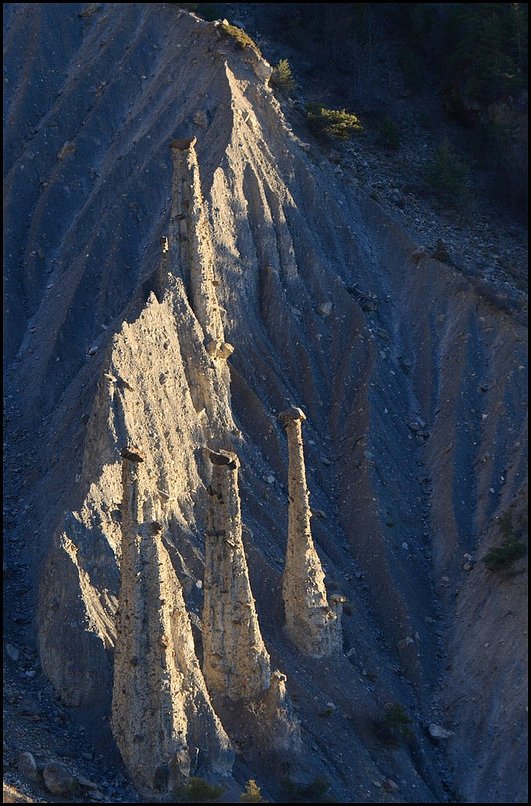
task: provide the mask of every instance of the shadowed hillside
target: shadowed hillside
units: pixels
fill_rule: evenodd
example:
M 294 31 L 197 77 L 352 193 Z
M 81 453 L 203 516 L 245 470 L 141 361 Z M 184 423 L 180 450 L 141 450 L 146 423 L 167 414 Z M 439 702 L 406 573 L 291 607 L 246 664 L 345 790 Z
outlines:
M 526 523 L 526 330 L 509 311 L 500 309 L 454 268 L 416 252 L 418 246 L 356 183 L 294 134 L 268 82 L 270 67 L 252 48 L 243 49 L 219 28 L 169 4 L 7 4 L 5 11 L 5 217 L 4 221 L 6 640 L 21 650 L 18 662 L 6 657 L 10 688 L 41 702 L 42 715 L 21 734 L 20 698 L 9 705 L 6 736 L 8 754 L 55 752 L 92 780 L 104 769 L 109 782 L 123 768 L 109 727 L 122 534 L 121 450 L 127 443 L 141 447 L 146 469 L 144 487 L 182 589 L 199 658 L 210 470 L 204 448 L 238 453 L 243 540 L 260 629 L 273 666 L 287 675 L 286 688 L 301 729 L 302 753 L 279 760 L 263 738 L 250 738 L 231 709 L 221 719 L 237 753 L 232 779 L 224 784 L 234 797 L 255 777 L 269 799 L 285 803 L 287 778 L 299 785 L 324 777 L 336 802 L 525 802 L 525 556 L 501 570 L 489 570 L 481 559 L 508 536 L 521 542 Z M 283 631 L 282 578 L 288 530 L 288 449 L 278 414 L 292 404 L 304 410 L 304 450 L 315 546 L 323 566 L 327 591 L 345 594 L 342 652 L 314 659 L 301 654 Z M 180 175 L 172 162 L 170 142 L 196 137 L 197 168 Z M 399 703 L 411 719 L 409 735 L 381 732 L 390 703 Z M 194 222 L 183 248 L 178 205 L 188 200 Z M 73 733 L 64 740 L 48 680 Z M 451 732 L 447 739 L 433 736 L 433 724 Z M 132 797 L 115 781 L 115 800 Z M 80 727 L 90 755 L 83 762 Z

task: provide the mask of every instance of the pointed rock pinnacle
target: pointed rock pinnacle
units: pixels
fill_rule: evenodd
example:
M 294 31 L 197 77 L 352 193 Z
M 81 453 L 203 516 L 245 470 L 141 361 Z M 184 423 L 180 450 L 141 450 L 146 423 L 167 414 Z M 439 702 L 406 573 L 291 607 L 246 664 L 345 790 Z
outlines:
M 270 659 L 262 638 L 250 585 L 247 565 L 242 538 L 242 526 L 238 485 L 238 456 L 230 451 L 210 451 L 208 455 L 212 466 L 212 478 L 208 489 L 210 496 L 208 527 L 206 534 L 203 623 L 204 673 L 209 691 L 234 701 L 255 700 L 270 686 Z
M 286 429 L 288 442 L 288 484 L 289 492 L 288 535 L 285 570 L 283 576 L 283 596 L 286 620 L 285 629 L 292 641 L 303 653 L 316 657 L 332 654 L 340 648 L 342 643 L 341 622 L 341 602 L 336 602 L 332 608 L 328 605 L 322 567 L 311 536 L 309 497 L 306 479 L 302 433 L 302 425 L 305 415 L 298 407 L 292 406 L 278 416 Z

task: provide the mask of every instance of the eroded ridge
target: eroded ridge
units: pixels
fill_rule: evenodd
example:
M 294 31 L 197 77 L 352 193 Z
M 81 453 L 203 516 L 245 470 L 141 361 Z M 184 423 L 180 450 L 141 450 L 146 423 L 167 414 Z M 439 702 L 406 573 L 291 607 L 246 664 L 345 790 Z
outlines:
M 282 587 L 285 612 L 285 629 L 293 643 L 305 654 L 317 657 L 331 654 L 340 649 L 342 640 L 341 619 L 343 596 L 334 596 L 328 605 L 323 570 L 312 539 L 310 520 L 309 496 L 306 477 L 302 433 L 302 423 L 306 418 L 301 409 L 293 406 L 278 416 L 286 430 L 288 443 L 288 486 L 289 498 L 287 551 Z
M 199 166 L 195 149 L 196 137 L 173 140 L 170 147 L 174 167 L 172 189 L 172 208 L 170 222 L 170 236 L 163 250 L 162 264 L 183 278 L 191 306 L 203 330 L 206 348 L 211 356 L 225 360 L 232 352 L 234 347 L 224 341 L 223 325 L 215 288 L 217 282 L 214 271 L 214 252 L 201 189 Z M 165 255 L 165 247 L 170 254 Z

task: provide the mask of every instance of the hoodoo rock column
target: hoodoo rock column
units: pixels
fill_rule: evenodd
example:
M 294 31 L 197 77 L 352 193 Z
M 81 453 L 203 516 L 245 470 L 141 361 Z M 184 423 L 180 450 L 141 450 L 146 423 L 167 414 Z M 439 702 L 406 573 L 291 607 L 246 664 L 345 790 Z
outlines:
M 333 608 L 328 605 L 322 567 L 312 539 L 310 520 L 309 496 L 306 479 L 302 434 L 302 421 L 306 418 L 301 409 L 293 406 L 280 414 L 279 418 L 286 430 L 288 443 L 288 484 L 289 498 L 287 551 L 282 590 L 285 609 L 285 629 L 292 642 L 305 654 L 317 657 L 331 654 L 341 647 L 341 602 L 334 603 Z
M 112 730 L 124 762 L 138 791 L 145 796 L 168 793 L 185 782 L 195 771 L 199 754 L 202 768 L 222 773 L 230 772 L 234 755 L 228 737 L 213 710 L 195 652 L 190 622 L 180 585 L 161 539 L 162 526 L 156 522 L 143 522 L 139 488 L 142 484 L 142 456 L 135 447 L 122 450 L 122 475 L 123 483 L 121 585 L 118 608 L 112 710 Z
M 258 699 L 270 686 L 270 659 L 262 638 L 250 585 L 247 565 L 242 538 L 242 526 L 238 485 L 239 460 L 235 453 L 227 451 L 209 451 L 209 458 L 212 465 L 212 478 L 208 489 L 210 496 L 208 527 L 206 534 L 203 623 L 204 673 L 209 691 L 234 701 Z

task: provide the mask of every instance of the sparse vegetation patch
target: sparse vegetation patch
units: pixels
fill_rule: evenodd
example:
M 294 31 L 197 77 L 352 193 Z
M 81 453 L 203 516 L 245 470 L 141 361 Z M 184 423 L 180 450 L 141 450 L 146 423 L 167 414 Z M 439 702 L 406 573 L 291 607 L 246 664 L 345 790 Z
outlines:
M 281 59 L 278 63 L 273 69 L 273 70 L 270 80 L 271 85 L 288 95 L 294 91 L 296 86 L 289 63 L 287 59 Z
M 308 803 L 331 802 L 327 795 L 330 785 L 329 781 L 324 776 L 318 776 L 306 784 L 296 783 L 287 778 L 283 783 L 283 787 L 288 800 L 285 802 L 296 803 Z
M 223 793 L 223 787 L 210 783 L 204 779 L 199 777 L 190 777 L 188 781 L 175 795 L 179 798 L 181 802 L 200 803 L 216 801 Z
M 527 552 L 527 546 L 517 535 L 514 531 L 510 512 L 506 514 L 499 519 L 499 527 L 504 538 L 503 542 L 499 545 L 490 549 L 483 559 L 483 561 L 489 570 L 495 572 L 503 571 L 509 569 L 516 561 L 524 556 Z
M 343 109 L 337 110 L 327 109 L 317 104 L 311 103 L 306 105 L 307 117 L 310 128 L 319 136 L 345 141 L 351 138 L 353 134 L 362 130 L 362 126 L 357 116 Z
M 405 740 L 409 738 L 413 735 L 411 727 L 412 721 L 405 709 L 400 703 L 394 702 L 387 705 L 385 709 L 385 713 L 383 718 L 376 722 L 376 732 L 381 743 L 391 747 L 396 747 Z
M 448 203 L 453 204 L 466 201 L 470 197 L 469 170 L 448 140 L 444 139 L 435 149 L 425 168 L 425 177 L 428 185 L 438 198 Z
M 244 30 L 225 21 L 222 21 L 221 30 L 236 42 L 236 43 L 242 50 L 251 49 L 255 51 L 255 53 L 260 54 L 259 48 L 249 35 Z

